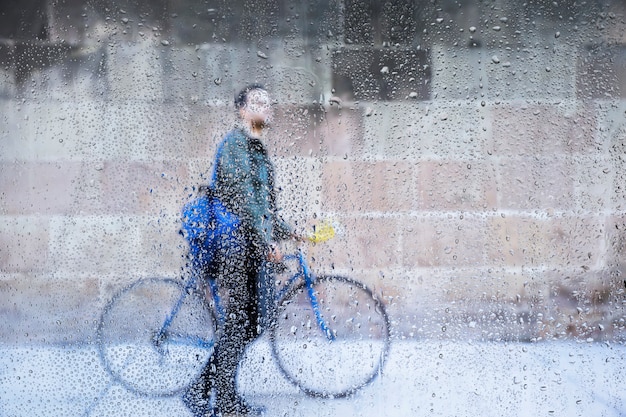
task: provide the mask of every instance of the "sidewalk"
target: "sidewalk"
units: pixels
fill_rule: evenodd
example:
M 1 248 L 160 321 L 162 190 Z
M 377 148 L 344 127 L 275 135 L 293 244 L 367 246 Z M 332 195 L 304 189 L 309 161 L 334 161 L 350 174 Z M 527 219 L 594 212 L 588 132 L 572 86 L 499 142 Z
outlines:
M 241 389 L 251 401 L 266 407 L 268 416 L 373 416 L 474 416 L 478 417 L 531 416 L 596 416 L 613 417 L 626 416 L 626 345 L 551 342 L 534 344 L 512 343 L 483 343 L 394 341 L 383 376 L 350 399 L 313 399 L 303 396 L 280 375 L 272 358 L 266 341 L 260 340 L 250 350 L 242 365 L 240 376 Z M 191 417 L 179 398 L 145 398 L 131 394 L 112 381 L 103 369 L 95 346 L 61 348 L 36 346 L 8 347 L 0 345 L 0 417 L 112 416 Z

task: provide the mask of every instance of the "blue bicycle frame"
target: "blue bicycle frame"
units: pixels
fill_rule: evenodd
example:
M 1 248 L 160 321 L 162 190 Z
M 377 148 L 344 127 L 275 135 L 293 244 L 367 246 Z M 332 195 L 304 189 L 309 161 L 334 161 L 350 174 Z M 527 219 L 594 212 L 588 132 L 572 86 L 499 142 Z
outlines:
M 274 302 L 278 304 L 296 284 L 299 279 L 303 279 L 306 287 L 307 293 L 319 327 L 330 341 L 335 340 L 335 336 L 322 316 L 317 296 L 314 290 L 315 277 L 311 272 L 308 266 L 303 252 L 299 249 L 296 253 L 284 256 L 285 261 L 295 260 L 298 266 L 297 271 L 287 281 L 285 285 L 276 295 Z M 155 347 L 159 348 L 162 341 L 168 338 L 168 329 L 182 306 L 185 298 L 189 293 L 195 291 L 198 276 L 194 275 L 185 285 L 180 297 L 177 301 L 161 327 L 156 333 L 154 337 Z M 215 279 L 208 279 L 208 286 L 214 303 L 216 316 L 220 327 L 225 321 L 225 310 L 220 298 L 218 285 Z M 211 348 L 216 344 L 214 340 L 208 341 L 187 336 L 181 336 L 187 343 L 200 348 Z
M 322 331 L 331 342 L 336 338 L 328 326 L 321 313 L 317 296 L 314 290 L 315 276 L 311 273 L 302 250 L 298 250 L 295 254 L 285 256 L 285 261 L 296 259 L 298 266 L 298 271 L 290 278 L 282 289 L 277 295 L 275 301 L 277 303 L 281 301 L 284 297 L 293 287 L 299 278 L 303 278 L 304 280 L 310 302 L 316 318 L 318 325 Z

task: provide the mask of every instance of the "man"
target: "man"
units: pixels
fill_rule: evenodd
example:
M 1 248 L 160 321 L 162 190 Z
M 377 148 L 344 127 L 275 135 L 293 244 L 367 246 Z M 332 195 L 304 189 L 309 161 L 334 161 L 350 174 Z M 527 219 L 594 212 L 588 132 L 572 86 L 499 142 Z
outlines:
M 200 378 L 182 398 L 196 416 L 227 414 L 247 415 L 257 411 L 238 395 L 236 389 L 236 377 L 238 365 L 247 347 L 258 335 L 261 323 L 259 319 L 259 297 L 271 298 L 271 285 L 262 281 L 262 271 L 267 261 L 275 262 L 280 261 L 281 255 L 273 242 L 293 236 L 290 227 L 277 216 L 276 198 L 274 186 L 274 169 L 262 140 L 273 115 L 269 93 L 260 85 L 252 84 L 243 89 L 235 98 L 235 106 L 239 116 L 239 122 L 234 129 L 227 133 L 218 147 L 209 195 L 226 211 L 226 215 L 213 216 L 212 228 L 215 242 L 211 248 L 211 256 L 200 256 L 195 243 L 190 241 L 196 271 L 204 271 L 208 279 L 216 279 L 226 305 L 225 320 L 221 335 L 212 357 Z M 265 299 L 265 304 L 270 305 L 273 300 Z M 215 395 L 212 406 L 211 392 Z

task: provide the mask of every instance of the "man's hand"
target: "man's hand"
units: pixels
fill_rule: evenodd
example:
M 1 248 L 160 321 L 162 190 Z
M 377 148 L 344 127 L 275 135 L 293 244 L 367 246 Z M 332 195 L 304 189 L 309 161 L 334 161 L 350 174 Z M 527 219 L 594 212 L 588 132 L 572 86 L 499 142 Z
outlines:
M 268 261 L 275 263 L 281 263 L 283 260 L 283 255 L 280 249 L 279 249 L 277 245 L 271 244 L 273 245 L 270 245 L 267 258 L 268 258 Z

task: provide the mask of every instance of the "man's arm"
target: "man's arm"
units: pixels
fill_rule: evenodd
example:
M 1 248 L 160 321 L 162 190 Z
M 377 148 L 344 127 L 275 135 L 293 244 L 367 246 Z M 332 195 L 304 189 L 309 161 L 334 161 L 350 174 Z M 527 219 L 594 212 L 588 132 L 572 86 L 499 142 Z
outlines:
M 229 133 L 228 135 L 220 145 L 217 152 L 213 176 L 213 188 L 216 195 L 221 201 L 227 209 L 242 219 L 250 220 L 249 205 L 246 199 L 247 191 L 247 185 L 244 180 L 248 167 L 248 160 L 245 151 L 239 142 L 231 136 L 234 133 Z

